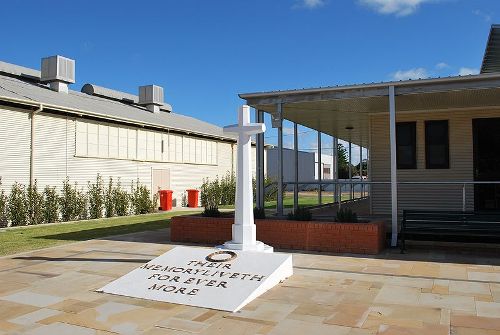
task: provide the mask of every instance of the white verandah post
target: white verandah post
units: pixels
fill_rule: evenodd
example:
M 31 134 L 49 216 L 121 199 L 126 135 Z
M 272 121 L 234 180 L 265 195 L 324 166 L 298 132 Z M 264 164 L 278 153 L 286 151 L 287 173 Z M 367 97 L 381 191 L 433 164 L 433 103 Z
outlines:
M 256 135 L 256 208 L 264 208 L 264 177 L 265 173 L 264 168 L 264 133 L 260 133 Z M 255 112 L 255 117 L 256 123 L 264 123 L 264 118 L 263 111 L 256 109 Z
M 391 206 L 392 210 L 391 239 L 391 246 L 397 246 L 398 238 L 398 208 L 397 199 L 397 170 L 396 147 L 396 119 L 395 96 L 395 86 L 389 86 L 389 108 L 390 130 L 391 175 Z
M 318 183 L 318 205 L 322 205 L 322 156 L 321 158 L 322 149 L 321 132 L 317 130 L 317 152 L 318 158 L 317 162 L 318 166 L 317 165 Z
M 299 177 L 298 175 L 299 171 L 298 172 L 299 164 L 298 143 L 298 127 L 297 123 L 294 123 L 294 183 L 295 181 L 294 188 L 294 199 L 293 204 L 294 208 L 294 212 L 296 212 L 298 208 L 299 200 L 298 194 L 299 192 L 299 187 L 298 183 Z
M 283 132 L 282 125 L 283 127 L 282 108 L 282 103 L 278 103 L 276 107 L 277 107 L 277 117 L 279 117 L 277 131 L 278 129 L 278 178 L 277 193 L 278 191 L 277 198 L 277 215 L 282 217 L 283 213 Z
M 338 139 L 335 137 L 332 138 L 333 144 L 333 154 L 332 152 L 333 158 L 333 167 L 332 165 L 333 180 L 335 181 L 333 189 L 334 195 L 334 203 L 339 201 L 338 188 Z
M 359 167 L 359 172 L 361 184 L 361 191 L 360 189 L 361 194 L 360 197 L 363 198 L 364 196 L 364 189 L 363 170 L 363 148 L 360 144 L 359 149 L 360 149 L 359 156 L 360 156 L 359 161 L 360 159 L 359 163 L 360 169 Z

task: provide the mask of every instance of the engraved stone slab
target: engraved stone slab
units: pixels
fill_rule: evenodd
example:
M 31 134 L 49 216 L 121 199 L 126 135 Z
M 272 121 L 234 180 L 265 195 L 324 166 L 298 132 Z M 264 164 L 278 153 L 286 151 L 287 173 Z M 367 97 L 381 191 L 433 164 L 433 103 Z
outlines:
M 260 252 L 187 247 L 176 247 L 105 286 L 97 291 L 112 294 L 214 309 L 234 312 L 293 274 L 292 261 L 292 255 L 276 253 L 269 254 Z

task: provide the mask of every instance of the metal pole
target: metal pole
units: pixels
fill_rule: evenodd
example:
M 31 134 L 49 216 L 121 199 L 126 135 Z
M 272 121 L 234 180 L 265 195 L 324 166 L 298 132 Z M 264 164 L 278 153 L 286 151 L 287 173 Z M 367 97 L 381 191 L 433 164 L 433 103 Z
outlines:
M 334 203 L 339 201 L 338 192 L 338 139 L 335 137 L 333 137 L 333 163 L 332 170 L 333 178 L 335 182 L 333 190 L 334 194 Z
M 260 133 L 256 135 L 256 208 L 264 208 L 264 133 Z M 255 118 L 257 123 L 263 123 L 264 119 L 263 112 L 256 109 L 255 112 Z
M 39 108 L 38 108 L 30 113 L 30 154 L 29 177 L 29 186 L 33 186 L 35 181 L 34 173 L 35 167 L 34 163 L 35 155 L 35 137 L 36 133 L 35 126 L 35 114 L 41 112 L 44 108 L 43 104 L 40 104 Z M 67 161 L 67 154 L 65 160 Z M 67 145 L 67 139 L 66 141 L 66 147 Z
M 349 157 L 348 172 L 349 170 L 349 180 L 351 183 L 352 179 L 352 146 L 351 139 L 349 139 L 348 153 Z M 350 195 L 349 199 L 352 200 L 353 198 L 353 185 L 354 184 L 350 183 Z
M 321 133 L 319 130 L 317 133 L 317 145 L 318 165 L 317 169 L 318 177 L 318 204 L 321 205 L 322 203 L 322 183 L 321 185 L 322 179 L 322 162 L 321 151 L 322 153 L 321 144 Z
M 360 160 L 359 167 L 360 165 L 359 172 L 361 184 L 361 198 L 365 197 L 364 196 L 364 192 L 363 169 L 362 163 L 363 165 L 363 149 L 361 145 L 359 146 L 360 152 Z
M 389 107 L 390 129 L 390 139 L 391 173 L 391 193 L 392 215 L 391 243 L 393 247 L 397 246 L 398 236 L 398 227 L 397 186 L 397 170 L 396 147 L 396 117 L 395 94 L 395 86 L 389 86 Z
M 462 190 L 462 211 L 465 212 L 466 210 L 466 185 L 464 182 Z
M 278 130 L 278 179 L 277 192 L 278 190 L 277 199 L 277 215 L 282 217 L 283 213 L 283 147 L 282 114 L 282 103 L 277 103 L 277 114 L 280 118 Z
M 294 189 L 294 201 L 293 199 L 294 212 L 296 212 L 298 208 L 298 199 L 299 188 L 298 181 L 299 177 L 298 175 L 299 171 L 298 170 L 299 164 L 298 143 L 298 127 L 297 123 L 294 123 L 294 176 L 295 180 Z

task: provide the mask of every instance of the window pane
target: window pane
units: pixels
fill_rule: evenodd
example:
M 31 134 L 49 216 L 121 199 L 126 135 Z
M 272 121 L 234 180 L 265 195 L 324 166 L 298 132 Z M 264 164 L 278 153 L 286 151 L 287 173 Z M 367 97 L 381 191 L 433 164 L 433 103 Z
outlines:
M 397 166 L 398 169 L 416 169 L 416 122 L 401 122 L 396 124 L 396 140 Z
M 426 169 L 449 169 L 449 147 L 448 124 L 448 120 L 443 120 L 441 121 L 426 121 L 425 124 L 426 148 Z

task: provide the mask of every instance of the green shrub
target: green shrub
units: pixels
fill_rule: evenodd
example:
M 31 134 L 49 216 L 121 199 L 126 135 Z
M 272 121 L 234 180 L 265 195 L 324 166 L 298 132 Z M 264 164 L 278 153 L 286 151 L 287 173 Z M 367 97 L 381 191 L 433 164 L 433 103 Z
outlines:
M 109 179 L 108 186 L 105 192 L 104 197 L 104 202 L 105 216 L 109 218 L 109 217 L 113 217 L 115 215 L 114 196 L 113 178 L 111 176 Z
M 89 200 L 86 192 L 82 189 L 78 190 L 77 185 L 75 182 L 76 199 L 75 210 L 75 216 L 77 220 L 85 220 L 89 218 Z
M 25 186 L 16 182 L 12 185 L 11 192 L 8 198 L 8 217 L 11 222 L 11 226 L 19 226 L 28 224 L 28 213 L 27 198 Z
M 207 178 L 203 180 L 203 183 L 200 188 L 201 196 L 200 195 L 201 204 L 204 208 L 213 211 L 214 209 L 218 209 L 219 205 L 221 204 L 222 190 L 218 177 L 211 181 Z
M 36 179 L 35 182 L 27 188 L 27 207 L 28 225 L 35 225 L 40 224 L 44 222 L 44 197 L 42 193 L 38 191 Z
M 61 219 L 64 223 L 64 221 L 72 221 L 78 219 L 78 207 L 80 207 L 78 203 L 78 196 L 79 192 L 77 191 L 76 186 L 71 185 L 68 178 L 63 182 L 63 186 L 61 194 L 59 198 L 59 206 L 61 214 Z
M 295 212 L 291 212 L 287 215 L 287 219 L 289 220 L 304 221 L 311 221 L 312 217 L 311 211 L 307 208 L 299 206 Z
M 116 215 L 121 216 L 125 216 L 129 214 L 130 201 L 130 197 L 128 193 L 124 190 L 122 189 L 120 179 L 118 179 L 118 181 L 112 192 L 113 205 Z
M 357 223 L 358 221 L 357 216 L 358 215 L 349 208 L 344 208 L 343 206 L 337 213 L 336 218 L 336 222 L 351 223 Z
M 181 198 L 181 206 L 184 207 L 188 207 L 188 204 L 186 192 L 183 192 Z
M 43 193 L 44 201 L 43 212 L 44 222 L 49 223 L 57 222 L 59 218 L 59 198 L 55 189 L 55 187 L 46 186 Z
M 132 210 L 134 214 L 142 214 L 151 213 L 155 211 L 157 207 L 158 198 L 158 194 L 155 194 L 152 198 L 149 190 L 146 186 L 141 184 L 140 184 L 138 180 L 136 184 L 132 183 L 131 202 Z
M 220 205 L 235 205 L 236 183 L 236 179 L 234 173 L 227 172 L 225 176 L 221 178 L 220 182 L 218 183 L 219 187 L 220 197 Z
M 255 207 L 253 211 L 254 215 L 254 219 L 265 219 L 266 217 L 266 213 L 264 208 L 261 208 Z
M 92 219 L 97 219 L 102 217 L 104 204 L 104 192 L 102 178 L 98 173 L 94 184 L 88 183 L 88 189 L 87 196 L 88 194 L 89 217 Z
M 8 225 L 7 210 L 7 204 L 8 206 L 7 197 L 3 189 L 1 189 L 2 184 L 1 177 L 0 178 L 0 227 L 5 227 Z
M 202 216 L 207 217 L 219 217 L 221 216 L 221 212 L 215 207 L 205 207 L 204 211 L 202 212 Z

